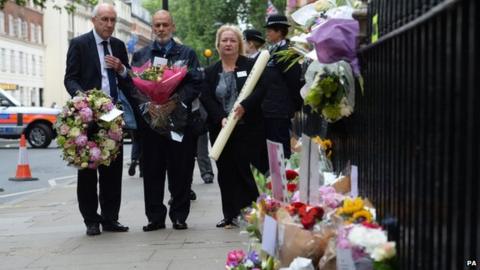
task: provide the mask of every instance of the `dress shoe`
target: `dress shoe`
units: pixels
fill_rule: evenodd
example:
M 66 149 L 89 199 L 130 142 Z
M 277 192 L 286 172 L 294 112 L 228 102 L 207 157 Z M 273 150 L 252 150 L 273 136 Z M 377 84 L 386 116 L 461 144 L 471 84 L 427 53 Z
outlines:
M 137 161 L 136 160 L 132 160 L 131 164 L 130 164 L 128 172 L 129 176 L 134 176 L 136 172 Z
M 238 226 L 233 219 L 229 218 L 224 218 L 226 219 L 223 219 L 219 222 L 216 225 L 217 228 L 229 228 L 238 227 Z
M 180 230 L 184 230 L 188 229 L 188 225 L 184 222 L 182 222 L 176 221 L 178 222 L 174 222 L 173 225 L 173 229 Z
M 129 227 L 123 225 L 118 222 L 114 221 L 115 222 L 108 222 L 102 223 L 102 225 L 103 231 L 118 232 L 127 232 L 129 229 Z
M 164 223 L 154 222 L 150 222 L 145 226 L 143 226 L 143 231 L 147 232 L 149 231 L 153 231 L 161 229 L 165 229 L 166 227 Z
M 197 198 L 196 194 L 192 189 L 190 192 L 190 199 L 191 201 L 195 201 Z
M 206 173 L 201 176 L 205 184 L 209 184 L 213 183 L 214 175 L 211 173 Z
M 101 233 L 100 229 L 99 224 L 89 224 L 91 225 L 87 225 L 86 235 L 87 234 L 89 236 L 93 236 L 101 234 Z
M 209 178 L 205 178 L 204 181 L 205 184 L 212 184 L 213 182 L 213 177 Z

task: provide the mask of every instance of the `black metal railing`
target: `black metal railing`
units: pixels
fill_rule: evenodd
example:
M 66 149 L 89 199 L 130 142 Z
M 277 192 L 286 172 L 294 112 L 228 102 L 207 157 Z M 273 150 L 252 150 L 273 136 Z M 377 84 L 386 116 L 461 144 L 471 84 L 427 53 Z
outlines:
M 356 105 L 354 114 L 350 117 L 328 126 L 326 136 L 334 141 L 333 163 L 336 169 L 341 170 L 348 162 L 359 166 L 359 189 L 361 195 L 370 198 L 378 209 L 379 218 L 389 230 L 389 236 L 397 242 L 400 269 L 479 269 L 480 261 L 480 203 L 477 198 L 480 193 L 480 96 L 477 84 L 480 80 L 479 31 L 477 25 L 480 20 L 480 1 L 476 0 L 372 0 L 369 7 L 369 17 L 379 14 L 379 40 L 361 49 L 362 71 L 365 81 L 365 94 L 356 93 Z M 319 119 L 305 114 L 302 124 L 308 135 L 323 133 Z M 475 261 L 477 268 L 469 268 L 467 262 Z

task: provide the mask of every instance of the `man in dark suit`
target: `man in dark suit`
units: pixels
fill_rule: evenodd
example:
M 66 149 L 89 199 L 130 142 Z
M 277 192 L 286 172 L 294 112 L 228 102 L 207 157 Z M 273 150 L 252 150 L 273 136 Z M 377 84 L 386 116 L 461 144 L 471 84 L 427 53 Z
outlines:
M 141 66 L 147 62 L 154 63 L 165 63 L 169 65 L 185 65 L 188 69 L 188 73 L 174 92 L 176 98 L 161 106 L 175 108 L 170 112 L 171 120 L 171 125 L 162 128 L 162 130 L 148 128 L 142 133 L 143 165 L 145 208 L 148 224 L 142 228 L 145 232 L 153 231 L 165 228 L 167 209 L 164 203 L 164 192 L 165 178 L 168 174 L 168 186 L 172 199 L 168 213 L 174 229 L 183 230 L 188 228 L 186 221 L 190 210 L 190 196 L 192 180 L 192 172 L 194 168 L 197 135 L 192 132 L 193 127 L 192 103 L 200 94 L 202 74 L 199 70 L 199 62 L 194 50 L 177 42 L 172 38 L 175 30 L 175 26 L 169 11 L 161 10 L 155 13 L 152 18 L 152 28 L 156 40 L 135 53 L 132 58 L 132 66 Z
M 67 91 L 73 96 L 79 91 L 86 91 L 94 88 L 101 89 L 112 97 L 114 102 L 118 102 L 118 91 L 122 91 L 135 109 L 143 102 L 143 97 L 138 94 L 132 85 L 131 78 L 127 76 L 128 60 L 125 43 L 111 36 L 114 30 L 117 17 L 113 6 L 109 4 L 100 4 L 94 8 L 92 20 L 94 27 L 92 31 L 75 38 L 71 40 L 67 56 L 67 64 L 64 82 Z M 125 232 L 129 229 L 118 222 L 118 216 L 121 200 L 121 190 L 123 151 L 117 157 L 109 166 L 101 166 L 97 169 L 78 169 L 77 194 L 80 210 L 87 228 L 86 234 L 91 236 L 100 234 L 100 223 L 104 231 Z M 100 201 L 101 215 L 97 213 L 98 204 Z M 99 184 L 99 195 L 97 195 L 97 180 Z

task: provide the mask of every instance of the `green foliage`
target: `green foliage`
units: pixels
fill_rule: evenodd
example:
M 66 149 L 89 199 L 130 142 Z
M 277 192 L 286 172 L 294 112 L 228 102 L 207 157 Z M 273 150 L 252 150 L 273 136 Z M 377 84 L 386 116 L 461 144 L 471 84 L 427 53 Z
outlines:
M 292 48 L 290 48 L 286 50 L 277 51 L 279 52 L 274 53 L 274 55 L 278 56 L 278 62 L 282 63 L 283 62 L 289 63 L 287 67 L 285 68 L 284 72 L 288 71 L 289 69 L 299 62 L 304 59 L 304 56 L 299 54 Z
M 251 165 L 251 170 L 256 184 L 258 189 L 258 192 L 261 194 L 265 193 L 268 194 L 272 191 L 266 188 L 268 180 L 266 176 L 259 171 L 259 170 L 252 166 Z
M 221 0 L 173 0 L 169 2 L 169 8 L 174 20 L 176 27 L 176 36 L 186 45 L 193 48 L 196 52 L 200 61 L 206 65 L 207 60 L 203 55 L 203 50 L 208 49 L 215 51 L 215 35 L 218 28 L 224 24 L 239 24 L 240 21 L 257 29 L 263 32 L 263 27 L 265 23 L 265 19 L 267 4 L 267 0 Z M 152 15 L 158 10 L 162 9 L 162 1 L 154 0 L 144 0 L 143 5 Z M 281 13 L 286 5 L 286 0 L 273 0 L 272 2 Z M 210 59 L 210 63 L 217 60 L 219 56 L 215 55 Z
M 66 3 L 63 7 L 68 13 L 72 13 L 76 10 L 76 6 L 79 5 L 94 6 L 98 4 L 98 0 L 74 0 L 74 1 L 70 3 Z M 33 4 L 43 9 L 46 8 L 46 4 L 47 0 L 33 0 Z M 14 1 L 17 5 L 22 6 L 26 6 L 27 2 L 27 0 L 16 0 Z M 60 12 L 62 11 L 62 7 L 58 5 L 57 5 L 55 0 L 52 0 L 53 4 L 53 8 L 59 11 Z M 8 0 L 0 0 L 0 9 L 3 9 L 5 4 Z

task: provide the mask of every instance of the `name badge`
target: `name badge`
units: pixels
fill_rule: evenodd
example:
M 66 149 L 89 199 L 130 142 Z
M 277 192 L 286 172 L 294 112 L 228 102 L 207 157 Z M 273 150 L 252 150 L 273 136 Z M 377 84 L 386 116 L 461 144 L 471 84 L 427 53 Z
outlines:
M 158 66 L 156 67 L 160 66 L 167 65 L 168 61 L 168 59 L 161 57 L 154 57 L 153 66 Z
M 245 71 L 239 71 L 238 73 L 237 71 L 237 76 L 238 78 L 245 77 L 247 76 L 247 72 Z

